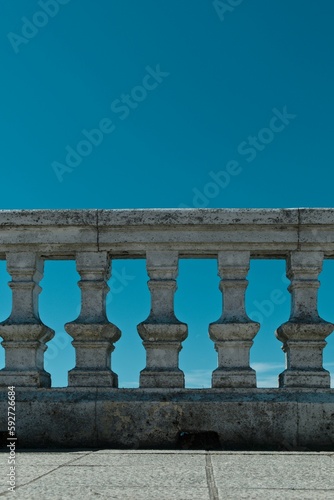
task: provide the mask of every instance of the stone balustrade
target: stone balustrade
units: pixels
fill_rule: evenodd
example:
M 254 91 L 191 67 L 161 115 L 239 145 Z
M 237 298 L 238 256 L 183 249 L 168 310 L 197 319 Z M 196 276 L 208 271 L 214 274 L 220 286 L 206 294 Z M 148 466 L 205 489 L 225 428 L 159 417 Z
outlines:
M 310 412 L 316 412 L 321 421 L 321 431 L 315 441 L 315 447 L 327 440 L 334 447 L 334 425 L 332 417 L 324 416 L 323 403 L 334 413 L 334 392 L 330 387 L 330 375 L 323 367 L 323 350 L 334 325 L 319 317 L 317 305 L 318 279 L 324 259 L 334 258 L 334 209 L 230 209 L 182 209 L 148 210 L 48 210 L 0 211 L 0 259 L 6 260 L 12 292 L 12 313 L 0 326 L 0 335 L 5 352 L 5 366 L 0 372 L 0 393 L 4 396 L 7 386 L 15 386 L 20 396 L 20 404 L 25 413 L 21 429 L 23 444 L 31 445 L 31 422 L 48 401 L 61 407 L 61 415 L 66 415 L 65 403 L 71 402 L 77 415 L 79 411 L 96 422 L 97 405 L 107 405 L 111 414 L 107 427 L 116 417 L 120 403 L 129 420 L 121 420 L 105 437 L 106 442 L 120 443 L 161 444 L 172 441 L 164 427 L 168 423 L 180 431 L 185 430 L 174 424 L 181 414 L 188 414 L 187 425 L 196 430 L 218 430 L 220 437 L 225 432 L 234 436 L 227 443 L 246 442 L 236 423 L 228 422 L 228 433 L 216 411 L 218 403 L 223 414 L 229 404 L 235 418 L 245 421 L 240 405 L 256 403 L 258 408 L 263 404 L 275 423 L 283 409 L 299 413 L 301 404 Z M 212 368 L 212 389 L 184 389 L 184 375 L 179 366 L 179 351 L 189 343 L 187 325 L 175 316 L 174 305 L 179 260 L 186 259 L 216 259 L 223 301 L 222 316 L 208 326 L 209 335 L 218 354 L 217 366 Z M 250 259 L 284 259 L 290 284 L 291 312 L 288 322 L 277 326 L 276 336 L 286 356 L 286 369 L 279 375 L 279 388 L 269 390 L 256 388 L 256 373 L 250 366 L 250 350 L 260 326 L 246 315 L 245 296 Z M 106 300 L 113 259 L 146 259 L 151 305 L 150 315 L 137 326 L 146 354 L 146 365 L 140 373 L 140 389 L 118 389 L 118 377 L 112 370 L 111 355 L 121 336 L 119 328 L 107 320 Z M 80 279 L 81 309 L 78 317 L 64 326 L 72 339 L 76 354 L 75 367 L 69 372 L 67 389 L 51 388 L 51 377 L 44 369 L 44 353 L 55 332 L 39 318 L 38 298 L 45 260 L 75 260 Z M 118 432 L 129 431 L 140 402 L 141 408 L 149 403 L 151 411 L 166 413 L 162 423 L 155 423 L 155 431 L 159 438 L 137 437 L 120 439 Z M 292 446 L 310 442 L 310 425 L 303 431 L 295 414 L 296 429 L 292 433 L 275 427 L 276 441 L 290 439 Z M 100 443 L 102 436 L 90 438 L 81 430 L 72 432 L 77 445 Z M 263 429 L 255 443 L 268 446 L 273 440 Z M 48 443 L 62 445 L 62 439 L 59 435 L 61 424 L 56 420 L 57 437 L 45 439 Z M 257 411 L 252 417 L 260 425 L 265 425 Z M 210 407 L 214 415 L 204 421 L 201 412 L 207 415 Z M 94 410 L 86 410 L 90 400 L 94 402 Z M 147 414 L 138 417 L 143 427 Z M 42 419 L 44 432 L 47 425 Z

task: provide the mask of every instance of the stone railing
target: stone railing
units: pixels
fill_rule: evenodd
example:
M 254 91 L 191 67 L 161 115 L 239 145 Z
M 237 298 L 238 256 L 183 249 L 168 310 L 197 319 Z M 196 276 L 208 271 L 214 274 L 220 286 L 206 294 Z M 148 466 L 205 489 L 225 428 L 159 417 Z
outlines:
M 290 441 L 292 448 L 301 444 L 316 447 L 327 445 L 334 446 L 334 418 L 324 416 L 324 404 L 334 416 L 334 392 L 330 387 L 330 375 L 323 367 L 323 349 L 334 325 L 320 318 L 317 309 L 318 278 L 324 258 L 334 258 L 334 209 L 243 210 L 205 209 L 169 210 L 66 210 L 0 211 L 0 258 L 7 260 L 7 269 L 11 277 L 12 313 L 0 326 L 0 334 L 5 352 L 5 366 L 0 372 L 0 386 L 4 396 L 7 386 L 15 386 L 22 410 L 21 438 L 23 445 L 32 445 L 32 423 L 47 402 L 55 404 L 63 419 L 67 412 L 66 403 L 71 402 L 78 419 L 82 412 L 98 427 L 96 413 L 98 404 L 108 406 L 110 419 L 114 422 L 120 403 L 129 420 L 123 419 L 105 434 L 88 437 L 82 428 L 72 429 L 72 445 L 116 444 L 125 446 L 170 445 L 178 432 L 185 431 L 183 423 L 173 424 L 182 414 L 188 415 L 186 427 L 194 432 L 208 430 L 217 432 L 227 445 L 247 446 L 246 442 L 262 446 Z M 218 354 L 218 367 L 213 367 L 212 389 L 184 389 L 184 374 L 179 368 L 179 352 L 187 336 L 187 325 L 176 318 L 174 311 L 174 295 L 177 286 L 178 262 L 184 258 L 211 258 L 217 260 L 224 309 L 219 320 L 209 325 L 209 334 Z M 291 314 L 287 322 L 278 327 L 276 334 L 286 355 L 286 369 L 279 375 L 279 389 L 256 389 L 256 373 L 249 365 L 250 349 L 260 326 L 247 316 L 244 304 L 250 258 L 261 259 L 285 259 L 287 263 L 287 276 L 290 280 Z M 117 389 L 117 375 L 111 370 L 111 354 L 121 333 L 117 326 L 107 321 L 106 300 L 112 260 L 145 258 L 149 277 L 148 284 L 151 296 L 151 310 L 148 318 L 137 326 L 146 351 L 146 366 L 140 373 L 140 389 Z M 63 389 L 50 389 L 50 376 L 44 369 L 43 358 L 47 343 L 55 333 L 40 321 L 38 306 L 39 283 L 43 275 L 43 263 L 49 259 L 75 259 L 80 278 L 81 310 L 77 319 L 65 325 L 66 331 L 71 335 L 76 353 L 76 366 L 69 372 L 68 387 Z M 296 426 L 292 432 L 276 431 L 275 437 L 262 430 L 257 438 L 250 434 L 248 441 L 238 427 L 244 416 L 246 402 L 264 406 L 274 420 L 289 407 L 298 413 L 302 404 L 318 416 L 322 432 L 312 442 L 310 423 L 302 430 L 299 418 L 293 417 Z M 139 403 L 152 405 L 150 411 L 167 412 L 164 421 L 153 425 L 155 438 L 141 430 L 130 438 L 124 436 L 135 419 L 142 425 L 147 415 L 135 417 Z M 49 416 L 42 420 L 43 439 L 35 437 L 34 443 L 39 446 L 43 443 L 62 445 L 62 420 Z M 228 433 L 216 411 L 220 402 L 222 415 L 232 403 Z M 260 409 L 254 421 L 264 430 Z M 51 437 L 50 425 L 58 428 L 57 437 Z M 214 414 L 204 422 L 203 417 L 211 409 Z M 174 432 L 172 440 L 165 424 L 170 425 Z M 87 410 L 88 401 L 94 402 L 94 409 Z

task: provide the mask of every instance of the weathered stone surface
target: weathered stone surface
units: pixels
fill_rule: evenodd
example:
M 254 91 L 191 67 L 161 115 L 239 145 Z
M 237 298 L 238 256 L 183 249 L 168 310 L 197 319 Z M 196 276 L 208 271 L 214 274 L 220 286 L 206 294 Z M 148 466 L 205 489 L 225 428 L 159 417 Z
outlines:
M 212 256 L 223 250 L 233 250 L 237 244 L 239 249 L 249 250 L 253 256 L 285 258 L 287 250 L 296 250 L 301 243 L 304 249 L 319 248 L 326 252 L 326 256 L 334 256 L 334 222 L 333 209 L 184 209 L 130 210 L 91 210 L 26 210 L 0 211 L 0 255 L 20 245 L 30 249 L 38 248 L 44 255 L 49 255 L 53 258 L 73 258 L 77 250 L 88 251 L 102 250 L 111 251 L 116 256 L 131 255 L 144 257 L 148 249 L 162 251 L 167 249 L 180 252 L 182 256 Z
M 177 288 L 176 279 L 178 271 L 178 253 L 165 251 L 157 252 L 147 252 L 147 269 L 150 280 L 148 284 L 151 294 L 151 310 L 147 319 L 138 325 L 137 329 L 146 350 L 146 368 L 140 373 L 140 387 L 185 387 L 184 374 L 178 367 L 179 353 L 181 349 L 181 342 L 187 338 L 187 325 L 177 319 L 174 312 L 174 295 Z
M 38 296 L 41 290 L 39 283 L 43 276 L 43 262 L 39 255 L 32 252 L 12 252 L 7 254 L 7 269 L 13 280 L 8 284 L 12 290 L 12 310 L 9 318 L 0 324 L 0 334 L 3 339 L 2 345 L 5 349 L 5 368 L 0 371 L 0 386 L 7 386 L 11 385 L 22 386 L 51 387 L 51 375 L 44 370 L 44 353 L 47 348 L 45 344 L 53 338 L 54 332 L 40 321 L 38 306 Z
M 65 324 L 65 330 L 75 339 L 72 343 L 76 350 L 76 367 L 69 372 L 69 386 L 104 386 L 117 387 L 118 383 L 117 375 L 111 369 L 111 353 L 114 349 L 113 343 L 120 339 L 121 333 L 116 326 L 108 321 L 106 311 L 106 296 L 109 289 L 107 282 L 111 272 L 111 265 L 107 252 L 78 252 L 76 260 L 78 273 L 82 276 L 79 285 L 81 292 L 81 310 L 78 318 L 72 322 Z
M 308 449 L 334 449 L 334 411 L 330 399 L 327 394 L 319 391 L 312 398 L 313 404 L 311 405 L 306 401 L 301 400 L 298 406 L 298 426 L 299 432 L 303 437 L 303 445 Z
M 54 210 L 39 210 L 0 210 L 0 227 L 8 226 L 8 227 L 33 226 L 51 226 L 55 227 L 60 226 L 96 226 L 97 217 L 96 214 L 96 210 L 78 210 L 70 209 L 64 210 L 60 209 Z
M 298 224 L 298 209 L 194 209 L 138 209 L 134 210 L 98 210 L 99 226 L 118 225 L 154 225 L 158 224 L 171 225 L 198 225 L 235 225 L 233 224 L 241 225 L 246 224 L 271 225 L 276 224 L 289 225 Z
M 221 249 L 222 242 L 228 250 L 236 243 L 248 250 L 281 253 L 287 248 L 296 249 L 298 234 L 298 211 L 294 209 L 290 210 L 272 210 L 171 209 L 167 210 L 34 210 L 0 211 L 0 235 L 1 243 L 0 254 L 20 245 L 31 248 L 37 247 L 45 255 L 52 255 L 52 258 L 73 258 L 77 250 L 92 251 L 99 249 L 109 251 L 112 245 L 114 255 L 126 255 L 144 256 L 147 249 L 183 251 L 190 255 L 212 255 Z
M 322 352 L 326 344 L 325 339 L 334 329 L 334 325 L 319 317 L 317 305 L 317 294 L 320 283 L 318 277 L 322 267 L 323 252 L 309 252 L 299 251 L 290 253 L 287 263 L 287 276 L 291 281 L 289 288 L 291 295 L 291 314 L 289 320 L 278 328 L 276 334 L 277 338 L 283 342 L 283 350 L 287 356 L 287 369 L 279 377 L 280 387 L 330 387 L 330 376 L 328 371 L 324 370 Z
M 250 350 L 254 338 L 260 327 L 259 323 L 254 322 L 247 316 L 245 308 L 245 293 L 248 283 L 246 279 L 249 268 L 250 252 L 245 251 L 225 252 L 218 253 L 218 273 L 221 279 L 219 287 L 223 295 L 223 314 L 219 320 L 209 325 L 209 336 L 215 343 L 215 348 L 218 353 L 218 368 L 212 373 L 212 387 L 256 387 L 256 375 L 254 370 L 250 368 Z
M 334 217 L 334 208 L 299 208 L 299 220 L 301 225 L 333 225 Z
M 285 449 L 334 450 L 334 431 L 333 424 L 334 404 L 334 389 L 299 390 L 295 389 L 109 389 L 82 388 L 78 387 L 59 389 L 17 389 L 17 435 L 20 448 L 67 447 L 153 448 L 176 449 L 180 432 L 217 432 L 223 449 Z M 6 429 L 7 403 L 7 392 L 4 388 L 0 393 L 0 429 Z

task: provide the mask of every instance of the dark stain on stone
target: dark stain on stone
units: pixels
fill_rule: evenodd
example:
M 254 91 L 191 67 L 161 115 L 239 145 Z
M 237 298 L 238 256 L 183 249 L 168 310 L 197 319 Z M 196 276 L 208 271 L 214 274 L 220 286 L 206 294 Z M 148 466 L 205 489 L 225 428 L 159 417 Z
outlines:
M 213 431 L 197 432 L 188 432 L 184 431 L 179 433 L 178 437 L 177 446 L 178 449 L 191 450 L 221 450 L 222 448 L 219 437 L 218 433 Z

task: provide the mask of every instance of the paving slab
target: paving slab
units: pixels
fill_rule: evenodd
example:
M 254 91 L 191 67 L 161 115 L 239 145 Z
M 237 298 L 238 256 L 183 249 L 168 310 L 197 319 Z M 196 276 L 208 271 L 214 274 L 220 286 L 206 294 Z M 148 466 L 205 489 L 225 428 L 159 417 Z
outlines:
M 297 490 L 275 489 L 229 489 L 223 491 L 219 490 L 219 499 L 224 500 L 329 500 L 334 499 L 334 492 L 330 492 L 327 490 L 317 490 L 316 495 L 313 491 L 307 490 Z
M 109 467 L 144 467 L 148 466 L 167 468 L 171 470 L 188 469 L 191 464 L 191 468 L 205 468 L 205 454 L 199 455 L 195 455 L 189 452 L 185 454 L 158 454 L 154 453 L 146 454 L 110 454 L 106 456 L 105 454 L 95 454 L 97 453 L 82 456 L 70 465 L 74 467 L 81 466 L 105 466 L 107 462 Z
M 156 487 L 152 488 L 113 488 L 113 489 L 102 487 L 96 483 L 88 487 L 70 486 L 65 488 L 61 485 L 54 485 L 51 491 L 48 487 L 41 486 L 37 489 L 37 485 L 28 487 L 23 491 L 15 493 L 15 499 L 24 500 L 53 499 L 51 500 L 72 500 L 78 498 L 84 500 L 92 498 L 114 500 L 207 500 L 211 500 L 207 489 L 195 489 L 169 488 L 168 490 Z M 6 494 L 5 498 L 9 498 Z
M 16 454 L 16 486 L 15 499 L 88 499 L 93 498 L 119 500 L 223 500 L 253 499 L 260 500 L 290 499 L 311 500 L 334 499 L 334 452 L 256 452 L 185 450 L 118 450 L 24 451 L 18 450 Z M 8 452 L 0 452 L 0 498 L 8 498 L 14 494 L 7 491 Z
M 323 454 L 318 456 L 305 454 L 293 455 L 283 454 L 285 455 L 275 454 L 271 455 L 254 455 L 250 456 L 246 455 L 227 455 L 223 456 L 219 455 L 215 455 L 211 457 L 215 479 L 218 489 L 231 488 L 258 488 L 277 489 L 282 488 L 286 489 L 327 490 L 334 490 L 334 460 L 332 456 Z

